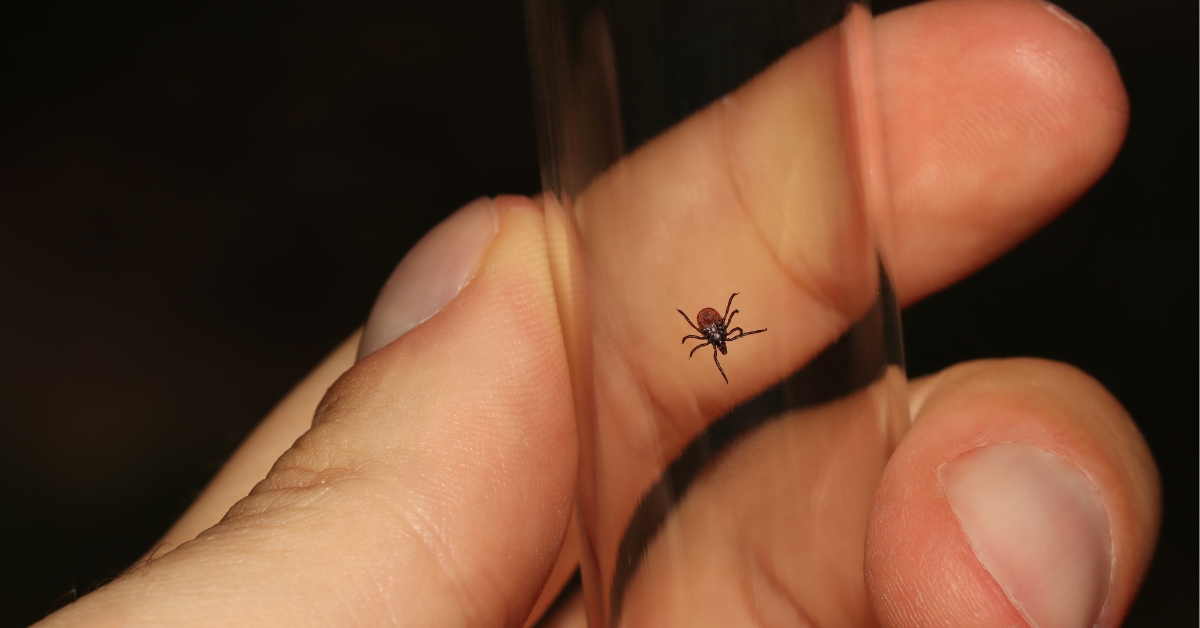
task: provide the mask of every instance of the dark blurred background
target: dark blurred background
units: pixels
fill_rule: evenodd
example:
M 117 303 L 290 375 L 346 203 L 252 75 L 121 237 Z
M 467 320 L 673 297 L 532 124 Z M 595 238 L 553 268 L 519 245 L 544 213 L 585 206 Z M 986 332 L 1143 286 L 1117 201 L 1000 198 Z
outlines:
M 0 523 L 0 626 L 23 626 L 115 575 L 154 543 L 272 404 L 365 318 L 378 286 L 411 245 L 450 211 L 479 195 L 540 189 L 521 3 L 499 2 L 129 2 L 21 3 L 0 24 L 0 381 L 0 475 L 8 486 Z M 1095 376 L 1125 403 L 1155 451 L 1165 490 L 1163 532 L 1155 562 L 1128 624 L 1132 626 L 1197 626 L 1198 362 L 1197 3 L 1071 0 L 1063 5 L 1105 39 L 1118 61 L 1133 104 L 1128 142 L 1108 175 L 1066 215 L 988 269 L 904 313 L 910 372 L 916 376 L 976 357 L 1031 355 L 1071 362 Z M 879 13 L 903 3 L 875 3 Z

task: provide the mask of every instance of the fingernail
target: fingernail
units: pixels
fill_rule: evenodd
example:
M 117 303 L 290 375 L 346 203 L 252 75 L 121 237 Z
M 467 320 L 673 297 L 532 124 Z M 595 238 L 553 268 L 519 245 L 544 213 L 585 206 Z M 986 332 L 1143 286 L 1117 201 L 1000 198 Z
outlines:
M 985 446 L 960 455 L 940 468 L 940 481 L 977 557 L 1032 626 L 1036 628 L 1092 627 L 1107 596 L 1111 558 L 1111 544 L 1107 512 L 1097 489 L 1076 465 L 1041 448 L 1023 444 L 1008 443 Z
M 383 286 L 369 315 L 358 350 L 357 360 L 361 360 L 431 317 L 447 305 L 475 275 L 486 251 L 498 231 L 498 220 L 491 199 L 481 198 L 463 207 L 426 234 L 405 256 Z
M 1052 14 L 1076 30 L 1081 32 L 1092 33 L 1092 30 L 1084 23 L 1060 7 L 1050 2 L 1043 0 L 1043 6 Z

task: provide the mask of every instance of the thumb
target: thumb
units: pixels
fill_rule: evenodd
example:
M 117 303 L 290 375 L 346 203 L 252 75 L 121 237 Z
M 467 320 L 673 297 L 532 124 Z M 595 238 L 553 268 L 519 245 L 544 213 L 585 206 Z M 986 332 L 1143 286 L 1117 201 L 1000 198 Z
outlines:
M 900 628 L 931 625 L 994 626 L 1028 625 L 1038 628 L 1107 627 L 1121 625 L 1153 553 L 1160 511 L 1158 476 L 1147 446 L 1126 412 L 1096 381 L 1072 367 L 1040 359 L 968 362 L 912 384 L 915 423 L 890 460 L 878 488 L 868 524 L 865 565 L 868 596 L 877 619 L 884 626 Z
M 546 258 L 543 216 L 532 200 L 506 197 L 470 204 L 437 229 L 405 259 L 381 295 L 365 331 L 360 361 L 332 386 L 317 410 L 314 425 L 278 460 L 268 475 L 216 525 L 196 538 L 52 616 L 50 622 L 97 618 L 126 625 L 233 625 L 370 624 L 488 626 L 522 624 L 555 563 L 570 520 L 577 454 L 569 380 Z

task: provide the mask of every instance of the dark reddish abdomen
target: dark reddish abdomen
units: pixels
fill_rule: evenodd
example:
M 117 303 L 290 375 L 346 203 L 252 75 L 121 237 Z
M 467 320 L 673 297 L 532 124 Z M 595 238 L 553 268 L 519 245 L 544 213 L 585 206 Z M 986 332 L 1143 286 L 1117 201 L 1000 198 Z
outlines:
M 718 322 L 723 322 L 722 316 L 714 308 L 703 308 L 697 315 L 697 323 L 700 328 L 704 328 L 709 327 Z

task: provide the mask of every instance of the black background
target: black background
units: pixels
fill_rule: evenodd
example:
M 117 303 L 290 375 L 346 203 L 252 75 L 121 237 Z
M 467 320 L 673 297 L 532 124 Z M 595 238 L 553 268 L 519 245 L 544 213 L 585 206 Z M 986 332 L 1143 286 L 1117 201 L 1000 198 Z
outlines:
M 252 2 L 29 3 L 0 19 L 0 402 L 0 477 L 5 481 L 0 536 L 0 626 L 21 626 L 124 569 L 166 530 L 259 418 L 311 367 L 362 321 L 387 273 L 419 237 L 452 210 L 480 194 L 536 192 L 539 186 L 522 10 L 520 2 Z M 1108 175 L 1068 213 L 990 268 L 904 313 L 910 374 L 926 374 L 961 360 L 990 356 L 1035 355 L 1073 363 L 1098 378 L 1128 406 L 1154 451 L 1164 482 L 1164 521 L 1158 554 L 1127 626 L 1197 625 L 1198 257 L 1196 2 L 1072 2 L 1063 4 L 1103 37 L 1117 59 L 1133 105 L 1128 142 Z

